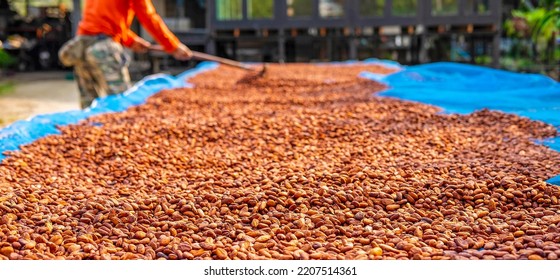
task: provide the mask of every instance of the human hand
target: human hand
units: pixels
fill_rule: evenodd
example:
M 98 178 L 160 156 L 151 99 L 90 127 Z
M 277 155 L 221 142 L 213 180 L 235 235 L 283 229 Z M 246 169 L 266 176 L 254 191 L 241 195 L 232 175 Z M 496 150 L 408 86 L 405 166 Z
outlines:
M 172 54 L 175 59 L 180 60 L 188 60 L 192 58 L 193 54 L 191 50 L 186 46 L 184 44 L 180 44 Z
M 135 40 L 131 46 L 130 48 L 135 52 L 138 53 L 146 53 L 149 49 L 151 45 L 149 42 L 139 37 L 135 39 Z

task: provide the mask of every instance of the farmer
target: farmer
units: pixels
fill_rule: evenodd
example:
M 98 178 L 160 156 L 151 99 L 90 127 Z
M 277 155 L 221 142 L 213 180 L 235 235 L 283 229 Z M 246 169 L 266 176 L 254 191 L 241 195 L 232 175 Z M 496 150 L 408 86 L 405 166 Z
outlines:
M 143 53 L 147 52 L 151 44 L 130 30 L 130 26 L 135 15 L 144 28 L 149 31 L 156 41 L 164 47 L 165 51 L 179 60 L 189 60 L 192 56 L 191 50 L 179 41 L 177 37 L 170 31 L 157 13 L 151 0 L 86 0 L 83 15 L 77 31 L 77 36 L 63 45 L 59 52 L 60 62 L 66 66 L 73 66 L 79 89 L 82 108 L 89 107 L 95 98 L 120 93 L 128 89 L 131 85 L 128 67 L 130 60 L 122 46 L 129 48 L 138 53 Z

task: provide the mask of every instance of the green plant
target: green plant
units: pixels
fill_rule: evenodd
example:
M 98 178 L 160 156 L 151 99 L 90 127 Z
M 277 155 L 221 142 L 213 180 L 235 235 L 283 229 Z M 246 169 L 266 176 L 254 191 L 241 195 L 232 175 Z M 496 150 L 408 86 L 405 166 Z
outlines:
M 366 16 L 371 17 L 376 16 L 378 17 L 383 16 L 384 12 L 385 0 L 360 0 L 359 3 L 359 7 L 360 15 L 362 16 Z
M 416 15 L 418 2 L 417 0 L 393 0 L 392 7 L 392 9 L 393 15 L 398 16 L 412 16 Z
M 254 19 L 268 19 L 273 18 L 274 12 L 274 2 L 271 0 L 250 0 L 246 3 L 248 3 L 248 17 Z
M 242 0 L 216 0 L 217 12 L 217 18 L 220 20 L 238 20 L 242 19 L 243 15 L 242 8 Z
M 556 28 L 550 20 L 544 21 L 547 17 L 550 11 L 549 11 L 544 8 L 540 7 L 525 11 L 521 10 L 516 10 L 512 11 L 513 19 L 508 19 L 504 25 L 507 35 L 520 38 L 532 37 L 536 41 L 546 41 L 553 37 Z
M 558 30 L 560 30 L 560 0 L 540 0 L 537 6 L 533 6 L 530 1 L 523 1 L 524 4 L 517 10 L 512 11 L 512 17 L 504 22 L 504 29 L 508 37 L 519 39 L 517 44 L 514 48 L 518 54 L 523 53 L 530 56 L 534 61 L 549 64 L 554 64 L 559 58 L 555 50 L 557 48 L 555 42 L 558 35 Z
M 11 66 L 16 63 L 16 59 L 2 49 L 0 49 L 0 68 L 6 68 Z
M 492 57 L 488 55 L 483 55 L 475 57 L 475 63 L 481 65 L 490 65 L 492 62 Z
M 0 95 L 7 93 L 12 92 L 14 88 L 14 86 L 13 82 L 0 82 Z
M 533 38 L 537 38 L 547 27 L 551 27 L 557 32 L 560 28 L 560 0 L 542 0 L 543 4 L 547 7 L 546 11 L 542 17 L 537 21 L 533 30 Z

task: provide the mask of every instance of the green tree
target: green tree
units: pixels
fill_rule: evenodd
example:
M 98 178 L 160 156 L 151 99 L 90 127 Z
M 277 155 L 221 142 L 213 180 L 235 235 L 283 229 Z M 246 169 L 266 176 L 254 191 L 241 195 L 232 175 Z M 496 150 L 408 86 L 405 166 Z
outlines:
M 273 18 L 274 12 L 274 1 L 272 0 L 248 0 L 248 18 L 253 19 L 269 19 Z
M 216 7 L 217 19 L 222 20 L 237 20 L 242 19 L 242 0 L 216 0 Z
M 432 14 L 437 15 L 453 15 L 458 13 L 458 0 L 432 0 Z
M 417 9 L 417 0 L 393 0 L 392 9 L 392 15 L 397 16 L 412 16 L 416 15 Z
M 288 14 L 289 16 L 298 17 L 310 17 L 312 14 L 313 8 L 313 4 L 312 0 L 288 0 Z
M 546 10 L 543 16 L 537 21 L 535 26 L 533 30 L 533 37 L 536 38 L 544 31 L 548 28 L 554 30 L 552 36 L 554 37 L 560 28 L 560 0 L 541 0 L 542 4 Z
M 522 44 L 514 45 L 514 49 L 516 53 L 521 54 L 528 53 L 532 59 L 529 61 L 534 64 L 539 63 L 550 65 L 557 65 L 556 61 L 560 58 L 560 52 L 557 47 L 556 40 L 560 26 L 560 0 L 542 0 L 538 2 L 538 5 L 534 6 L 527 0 L 523 2 L 522 8 L 512 11 L 512 18 L 505 21 L 504 26 L 507 35 L 511 37 L 520 39 L 524 42 L 529 42 L 530 48 L 528 51 Z
M 360 0 L 360 15 L 362 16 L 366 16 L 371 17 L 375 16 L 379 17 L 384 15 L 384 12 L 385 0 Z
M 12 56 L 2 49 L 0 49 L 0 68 L 6 68 L 15 64 L 16 60 L 16 59 L 12 57 Z

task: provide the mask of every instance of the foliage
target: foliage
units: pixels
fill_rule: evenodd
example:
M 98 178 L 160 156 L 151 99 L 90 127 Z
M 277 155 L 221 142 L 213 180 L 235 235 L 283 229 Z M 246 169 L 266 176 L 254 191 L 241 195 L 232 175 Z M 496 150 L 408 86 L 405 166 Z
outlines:
M 506 21 L 504 27 L 508 36 L 519 38 L 524 38 L 537 35 L 539 37 L 532 37 L 536 40 L 542 40 L 546 41 L 551 39 L 555 30 L 557 30 L 552 21 L 543 22 L 549 11 L 544 8 L 537 8 L 528 11 L 514 10 L 512 13 L 513 18 Z M 538 34 L 533 33 L 536 29 L 540 30 Z
M 545 2 L 546 7 L 546 11 L 542 18 L 537 22 L 533 30 L 533 34 L 534 38 L 538 37 L 542 33 L 544 33 L 547 27 L 552 29 L 556 31 L 560 30 L 560 0 L 545 0 L 540 2 Z
M 513 49 L 515 53 L 529 55 L 536 62 L 543 62 L 546 64 L 554 64 L 559 57 L 557 55 L 555 41 L 558 35 L 558 30 L 560 30 L 560 0 L 540 0 L 537 6 L 533 6 L 530 1 L 523 1 L 524 5 L 519 9 L 512 11 L 512 18 L 505 21 L 504 25 L 504 29 L 509 37 L 514 39 L 513 42 L 517 42 Z
M 458 1 L 456 0 L 432 0 L 432 13 L 436 15 L 453 15 L 458 13 Z
M 243 15 L 242 6 L 242 0 L 216 0 L 217 10 L 217 15 L 218 19 L 225 20 L 237 20 L 242 19 Z M 274 4 L 274 0 L 247 0 L 247 14 L 248 18 L 253 19 L 261 19 L 272 18 L 274 13 L 274 9 L 273 8 Z
M 71 10 L 73 9 L 73 1 L 71 0 L 29 0 L 29 6 L 32 7 L 59 6 L 58 5 L 62 4 L 67 8 Z M 16 11 L 16 12 L 21 15 L 26 17 L 27 13 L 25 9 L 26 1 L 28 0 L 7 0 L 10 4 L 12 9 Z
M 393 8 L 392 6 L 393 15 L 400 16 L 412 16 L 416 14 L 417 7 L 418 3 L 418 0 L 393 0 Z
M 16 63 L 16 59 L 2 49 L 0 49 L 0 68 L 6 68 Z
M 512 14 L 513 18 L 506 20 L 504 27 L 508 35 L 517 38 L 528 38 L 532 36 L 533 40 L 550 40 L 560 28 L 560 0 L 540 0 L 538 5 L 536 7 L 532 5 L 530 1 L 524 0 L 521 8 L 513 11 Z
M 292 0 L 287 2 L 289 3 L 291 2 L 290 8 L 292 8 L 293 12 L 293 16 L 298 17 L 307 17 L 312 15 L 313 0 Z
M 360 0 L 360 15 L 365 16 L 383 16 L 385 3 L 385 0 Z
M 492 57 L 488 55 L 483 55 L 475 57 L 475 63 L 479 65 L 490 65 L 492 62 Z
M 7 93 L 12 92 L 14 88 L 14 86 L 13 82 L 0 82 L 0 95 Z
M 274 12 L 273 5 L 274 7 L 274 1 L 272 0 L 248 0 L 248 17 L 254 19 L 267 19 L 273 18 Z
M 217 11 L 217 18 L 221 20 L 237 20 L 242 19 L 242 1 L 240 0 L 218 0 L 216 1 Z

